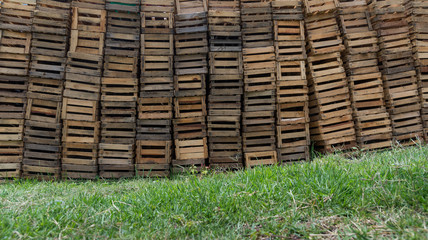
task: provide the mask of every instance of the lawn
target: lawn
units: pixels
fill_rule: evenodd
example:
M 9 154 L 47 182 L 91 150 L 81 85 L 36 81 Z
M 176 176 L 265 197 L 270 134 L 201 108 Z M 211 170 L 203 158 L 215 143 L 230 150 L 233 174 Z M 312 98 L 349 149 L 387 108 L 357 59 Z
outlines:
M 377 153 L 364 153 L 350 160 L 336 154 L 315 158 L 312 162 L 279 167 L 265 167 L 231 173 L 219 174 L 211 172 L 201 175 L 174 176 L 170 179 L 133 179 L 116 181 L 58 182 L 15 181 L 0 185 L 0 239 L 34 238 L 81 239 L 163 239 L 168 238 L 213 239 L 271 238 L 286 239 L 365 239 L 369 238 L 382 239 L 428 239 L 428 173 L 428 146 L 419 146 L 404 149 L 400 148 Z

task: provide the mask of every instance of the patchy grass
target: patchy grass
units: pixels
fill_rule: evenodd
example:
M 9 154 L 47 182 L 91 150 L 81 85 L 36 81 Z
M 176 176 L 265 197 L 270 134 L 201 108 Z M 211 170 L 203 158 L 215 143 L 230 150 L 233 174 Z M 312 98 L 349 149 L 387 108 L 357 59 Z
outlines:
M 135 239 L 193 238 L 240 239 L 246 237 L 252 238 L 321 239 L 358 239 L 375 238 L 428 239 L 427 184 L 428 146 L 420 146 L 374 153 L 365 153 L 355 159 L 346 159 L 338 155 L 320 157 L 309 163 L 278 167 L 266 167 L 232 173 L 220 174 L 211 173 L 205 176 L 174 176 L 171 180 L 135 179 L 115 181 L 77 182 L 41 182 L 20 180 L 0 185 L 0 238 L 5 239 L 15 238 L 102 239 L 112 238 Z

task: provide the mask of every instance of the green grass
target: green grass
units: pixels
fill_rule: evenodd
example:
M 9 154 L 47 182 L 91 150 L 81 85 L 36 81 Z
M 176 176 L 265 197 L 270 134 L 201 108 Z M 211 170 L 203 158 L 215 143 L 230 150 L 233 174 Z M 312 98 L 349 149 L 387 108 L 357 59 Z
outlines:
M 355 159 L 346 159 L 336 155 L 320 157 L 309 163 L 278 167 L 266 167 L 226 174 L 208 174 L 204 176 L 174 176 L 171 180 L 136 179 L 113 181 L 79 182 L 39 182 L 22 180 L 0 185 L 0 239 L 16 238 L 100 239 L 114 238 L 131 239 L 197 238 L 236 239 L 248 238 L 325 239 L 383 239 L 428 239 L 428 214 L 427 210 L 428 184 L 428 145 L 403 149 L 399 148 L 379 153 L 365 153 Z

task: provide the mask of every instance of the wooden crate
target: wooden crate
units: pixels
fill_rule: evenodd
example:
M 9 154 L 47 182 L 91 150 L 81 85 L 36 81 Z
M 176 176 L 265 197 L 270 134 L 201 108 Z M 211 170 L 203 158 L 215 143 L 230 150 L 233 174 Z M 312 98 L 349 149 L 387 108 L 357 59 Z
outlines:
M 394 142 L 398 142 L 399 144 L 404 146 L 411 145 L 416 145 L 423 137 L 423 129 L 422 122 L 420 114 L 420 111 L 410 111 L 405 113 L 395 114 L 390 115 L 392 127 L 393 137 Z
M 16 163 L 20 165 L 22 163 L 23 157 L 24 148 L 24 144 L 22 140 L 17 140 L 19 141 L 0 141 L 0 164 Z
M 83 100 L 64 97 L 63 100 L 62 111 L 61 118 L 65 120 L 89 121 L 93 122 L 98 120 L 98 101 Z
M 174 56 L 174 60 L 175 74 L 180 75 L 202 74 L 204 74 L 208 73 L 207 62 L 207 55 L 205 54 L 194 54 L 190 55 L 178 55 Z
M 174 32 L 174 14 L 171 12 L 141 12 L 141 33 L 144 34 L 173 34 Z
M 210 94 L 208 97 L 208 115 L 213 116 L 241 116 L 241 96 L 239 95 L 216 95 Z
M 309 101 L 309 109 L 311 121 L 315 121 L 319 119 L 324 119 L 322 120 L 338 117 L 351 115 L 352 111 L 349 94 L 342 94 L 329 97 L 325 97 L 314 100 Z
M 60 163 L 61 157 L 61 149 L 60 145 L 46 145 L 42 144 L 25 142 L 25 148 L 24 152 L 23 165 L 27 166 L 48 167 L 53 168 L 56 170 L 60 169 L 61 161 Z
M 98 173 L 97 159 L 98 157 L 98 144 L 78 143 L 72 143 L 64 142 L 62 145 L 62 160 L 61 158 L 62 176 L 63 178 L 80 179 L 95 179 Z
M 211 137 L 239 137 L 240 135 L 240 116 L 209 116 L 207 117 L 208 129 L 208 136 Z
M 1 179 L 20 178 L 21 168 L 21 164 L 19 163 L 0 163 L 0 179 Z
M 362 75 L 355 75 L 349 77 L 349 86 L 351 90 L 351 100 L 353 104 L 354 112 L 364 114 L 366 111 L 378 109 L 385 110 L 384 91 L 381 76 L 379 72 L 377 73 L 370 73 Z
M 382 112 L 379 111 L 378 113 L 367 114 L 358 116 L 354 118 L 355 124 L 356 133 L 358 144 L 364 149 L 370 150 L 377 149 L 388 148 L 392 146 L 392 133 L 391 122 L 389 118 L 389 115 L 386 111 Z
M 101 81 L 101 77 L 97 76 L 90 76 L 71 73 L 67 73 L 66 78 L 65 84 L 64 88 L 65 88 L 63 95 L 65 97 L 77 99 L 96 101 L 100 99 Z
M 135 122 L 101 122 L 101 138 L 100 142 L 102 143 L 121 144 L 134 144 L 135 140 L 136 132 L 136 127 Z
M 172 131 L 171 128 L 172 125 L 171 120 L 167 119 L 154 119 L 156 120 L 148 119 L 138 119 L 137 122 L 137 140 L 164 141 L 171 140 Z
M 34 12 L 32 24 L 32 33 L 43 33 L 47 34 L 67 36 L 69 31 L 71 14 L 71 6 L 70 2 L 63 2 L 51 0 L 38 0 L 36 4 L 36 8 Z
M 74 30 L 71 30 L 70 35 L 70 47 L 68 55 L 71 53 L 77 53 L 86 54 L 101 55 L 103 54 L 105 39 L 105 33 Z
M 310 159 L 310 153 L 309 146 L 297 146 L 299 147 L 287 148 L 282 148 L 277 150 L 278 163 L 285 164 L 300 162 L 303 161 L 309 161 Z
M 140 1 L 138 0 L 106 0 L 106 10 L 110 11 L 111 12 L 116 11 L 120 12 L 124 12 L 128 13 L 129 12 L 134 13 L 138 13 L 140 10 Z
M 130 164 L 123 165 L 115 164 L 113 165 L 99 165 L 99 175 L 101 178 L 110 179 L 127 178 L 131 178 L 135 176 L 135 172 L 134 165 Z
M 277 156 L 277 152 L 275 151 L 264 151 L 254 152 L 248 153 L 244 151 L 245 153 L 245 163 L 247 168 L 250 168 L 258 166 L 269 165 L 276 165 L 278 162 Z
M 164 12 L 169 13 L 173 13 L 175 10 L 175 0 L 161 0 L 163 1 L 155 0 L 141 0 L 141 12 L 159 12 L 163 13 Z
M 249 72 L 245 71 L 244 76 L 244 92 L 256 92 L 270 90 L 274 90 L 276 87 L 276 79 L 275 74 L 273 69 L 260 69 L 258 70 L 252 70 Z
M 141 34 L 141 54 L 142 56 L 146 56 L 148 55 L 153 56 L 157 55 L 160 56 L 173 56 L 174 54 L 174 35 L 172 34 Z
M 0 141 L 21 141 L 23 138 L 24 120 L 22 119 L 0 119 Z
M 257 71 L 261 69 L 267 69 L 271 71 L 272 72 L 274 72 L 275 66 L 275 51 L 273 45 L 271 46 L 266 47 L 248 48 L 244 48 L 243 51 L 243 61 L 244 71 L 246 75 L 252 74 L 253 71 L 257 75 Z
M 242 32 L 243 48 L 255 48 L 260 47 L 273 46 L 273 32 L 272 11 L 270 2 L 255 2 L 251 3 L 241 3 L 241 10 Z
M 309 113 L 308 102 L 302 101 L 300 102 L 296 102 L 278 103 L 277 106 L 277 112 L 276 110 L 277 118 L 277 125 L 282 125 L 297 124 L 308 123 L 309 121 Z
M 29 75 L 32 77 L 46 78 L 53 79 L 64 79 L 65 71 L 66 58 L 62 57 L 47 56 L 41 55 L 31 55 L 31 61 Z
M 173 122 L 173 127 L 174 139 L 181 139 L 179 140 L 188 139 L 194 139 L 205 138 L 207 135 L 207 127 L 205 119 L 205 117 L 193 117 L 195 118 L 190 118 L 174 119 Z
M 138 83 L 138 78 L 117 78 L 103 77 L 101 80 L 102 84 L 101 91 L 101 101 L 114 101 L 135 102 L 137 101 Z
M 176 5 L 176 10 L 178 14 L 189 14 L 193 13 L 206 12 L 208 8 L 208 1 L 206 0 L 177 0 L 175 1 Z
M 380 58 L 381 64 L 381 70 L 384 74 L 389 75 L 391 75 L 409 71 L 413 71 L 415 69 L 412 54 L 410 51 L 405 51 L 407 52 L 402 52 L 393 54 L 383 55 Z
M 242 139 L 239 135 L 238 137 L 209 137 L 209 160 L 210 166 L 219 169 L 224 169 L 228 170 L 233 169 L 243 169 L 242 146 Z
M 307 147 L 310 146 L 310 140 L 309 123 L 302 123 L 298 124 L 294 124 L 282 125 L 277 126 L 277 145 L 279 149 L 286 148 L 292 148 L 296 147 L 305 146 Z
M 275 109 L 275 91 L 273 90 L 269 90 L 265 91 L 251 92 L 246 92 L 244 95 L 244 109 L 242 109 L 246 112 L 263 111 L 274 111 Z
M 78 74 L 90 76 L 95 76 L 100 77 L 102 72 L 102 68 L 103 58 L 101 55 L 87 54 L 83 53 L 71 52 L 69 50 L 66 68 L 67 75 L 71 73 L 72 74 Z
M 64 120 L 63 122 L 62 137 L 62 141 L 65 142 L 86 143 L 90 143 L 94 144 L 99 142 L 99 132 L 100 122 L 90 122 L 70 120 Z
M 11 75 L 27 76 L 29 68 L 30 57 L 29 54 L 25 54 L 5 53 L 0 53 L 0 74 Z
M 207 139 L 205 138 L 201 138 L 203 139 L 183 140 L 175 139 L 175 156 L 176 158 L 172 160 L 173 170 L 175 172 L 181 172 L 186 171 L 187 168 L 192 166 L 196 167 L 196 171 L 200 171 L 205 164 L 205 159 L 208 158 Z
M 24 119 L 26 106 L 26 99 L 22 97 L 0 97 L 0 119 Z
M 69 48 L 68 43 L 69 35 L 58 35 L 39 33 L 33 33 L 31 43 L 31 54 L 36 55 L 40 55 L 65 58 Z
M 248 132 L 269 131 L 273 131 L 274 133 L 275 127 L 275 116 L 274 111 L 257 111 L 255 112 L 243 112 L 242 117 L 242 132 Z
M 239 52 L 210 52 L 209 57 L 210 74 L 215 75 L 242 75 L 243 73 L 242 54 Z
M 134 149 L 135 148 L 134 144 L 128 144 L 100 143 L 99 146 L 99 153 L 98 162 L 101 168 L 101 165 L 132 165 L 134 162 L 134 156 L 135 158 Z
M 276 66 L 277 75 L 276 73 L 277 80 L 277 84 L 281 84 L 283 82 L 289 83 L 291 85 L 307 85 L 307 82 L 305 69 L 305 62 L 303 61 L 281 61 L 283 62 L 278 62 L 276 63 L 277 67 Z
M 140 97 L 173 97 L 174 95 L 174 89 L 173 78 L 172 76 L 170 77 L 141 77 L 140 82 Z
M 34 179 L 48 181 L 56 180 L 60 178 L 60 175 L 61 171 L 60 167 L 49 167 L 41 166 L 23 165 L 22 168 L 22 177 L 26 179 Z
M 306 10 L 306 14 L 315 14 L 326 13 L 331 12 L 336 10 L 337 6 L 337 0 L 326 0 L 322 1 L 316 0 L 304 0 L 304 2 Z
M 195 117 L 206 116 L 206 109 L 205 96 L 196 96 L 192 97 L 178 97 L 174 98 L 175 117 L 178 118 L 184 118 Z
M 410 71 L 406 72 L 390 75 L 383 75 L 384 89 L 385 97 L 387 106 L 389 111 L 391 115 L 406 112 L 418 111 L 416 110 L 420 107 L 420 99 L 418 96 L 417 85 L 415 81 L 416 80 L 414 71 Z
M 319 78 L 330 75 L 341 74 L 345 72 L 343 65 L 343 63 L 340 57 L 340 53 L 336 52 L 337 53 L 333 53 L 313 56 L 308 57 L 308 65 L 311 77 L 315 79 L 315 78 Z
M 303 5 L 303 1 L 301 0 L 274 0 L 276 1 L 272 1 L 272 16 L 273 20 L 301 20 L 304 18 L 303 13 L 304 12 Z
M 106 32 L 106 17 L 107 15 L 106 10 L 103 10 L 104 6 L 100 6 L 102 9 L 95 9 L 77 6 L 78 2 L 73 0 L 72 5 L 72 18 L 71 29 L 74 30 L 102 33 Z
M 225 8 L 220 10 L 210 9 L 208 13 L 209 35 L 210 51 L 223 52 L 241 52 L 242 50 L 241 28 L 240 19 L 239 2 L 237 2 L 237 10 L 233 10 Z
M 208 30 L 207 12 L 192 12 L 194 13 L 182 14 L 176 14 L 174 23 L 175 29 L 174 27 L 176 35 L 187 34 L 205 32 L 209 31 Z
M 206 94 L 206 79 L 204 74 L 194 74 L 192 75 L 187 75 L 175 76 L 174 79 L 174 94 L 176 97 L 197 96 L 202 96 Z
M 210 75 L 209 81 L 210 94 L 219 96 L 222 95 L 242 95 L 243 93 L 243 79 L 242 75 Z
M 138 118 L 141 119 L 172 119 L 173 114 L 172 112 L 173 108 L 172 103 L 172 98 L 170 97 L 156 98 L 144 98 L 144 97 L 138 99 Z
M 52 101 L 59 102 L 62 100 L 62 96 L 63 84 L 62 80 L 52 79 L 39 78 L 35 78 L 31 77 L 29 80 L 27 96 L 27 98 L 40 99 Z
M 140 37 L 139 33 L 137 34 L 133 34 L 115 33 L 107 32 L 105 42 L 105 55 L 116 56 L 129 57 L 138 58 L 140 45 Z
M 280 21 L 276 20 L 274 23 L 275 44 L 277 60 L 279 61 L 300 60 L 304 60 L 306 57 L 305 42 L 304 22 L 302 21 L 293 20 L 285 21 L 286 20 Z
M 29 120 L 38 121 L 49 123 L 59 123 L 60 121 L 61 106 L 61 102 L 57 102 L 53 101 L 37 99 L 30 99 L 32 98 L 28 99 L 28 100 L 25 119 Z
M 173 57 L 171 56 L 142 56 L 141 59 L 141 75 L 144 77 L 166 77 L 173 76 L 174 71 L 173 66 Z
M 244 132 L 242 133 L 243 143 L 243 152 L 246 154 L 251 152 L 272 151 L 276 149 L 275 132 L 275 130 L 268 131 L 264 131 L 260 130 L 262 131 L 250 132 Z
M 137 111 L 136 102 L 130 101 L 102 101 L 101 104 L 101 121 L 104 123 L 110 122 L 111 123 L 135 123 L 136 119 L 136 113 Z
M 104 77 L 121 78 L 136 78 L 138 74 L 138 58 L 136 57 L 113 56 L 106 54 L 104 57 L 104 68 L 103 75 Z
M 1 30 L 0 28 L 0 52 L 4 53 L 19 54 L 29 54 L 30 52 L 30 47 L 32 39 L 32 37 L 31 33 L 20 32 L 16 32 L 8 30 Z
M 305 19 L 305 25 L 307 33 L 307 46 L 310 53 L 314 55 L 321 54 L 325 54 L 344 51 L 344 47 L 339 29 L 339 26 L 336 20 L 335 13 L 330 13 L 328 14 L 316 15 L 306 18 Z
M 205 54 L 209 52 L 208 45 L 207 35 L 204 31 L 200 33 L 196 33 L 178 34 L 174 36 L 175 40 L 175 50 L 177 55 L 198 54 Z
M 170 168 L 172 148 L 172 141 L 156 141 L 138 140 L 136 146 L 136 167 L 137 175 L 141 176 L 150 177 L 165 177 L 169 176 L 170 172 Z
M 36 6 L 36 0 L 3 0 L 0 13 L 0 29 L 6 29 L 18 32 L 31 32 L 31 27 L 33 18 L 33 14 Z
M 72 7 L 79 8 L 83 8 L 94 9 L 103 10 L 105 9 L 106 1 L 104 0 L 73 0 L 72 3 Z
M 224 11 L 239 11 L 240 9 L 240 0 L 212 0 L 208 1 L 208 8 L 209 10 Z
M 370 73 L 379 73 L 378 61 L 377 54 L 375 53 L 364 53 L 362 54 L 347 54 L 342 58 L 345 62 L 346 71 L 352 76 L 358 75 L 362 75 Z
M 26 96 L 26 92 L 28 87 L 28 77 L 22 76 L 0 75 L 0 96 L 3 97 L 16 97 L 23 98 Z

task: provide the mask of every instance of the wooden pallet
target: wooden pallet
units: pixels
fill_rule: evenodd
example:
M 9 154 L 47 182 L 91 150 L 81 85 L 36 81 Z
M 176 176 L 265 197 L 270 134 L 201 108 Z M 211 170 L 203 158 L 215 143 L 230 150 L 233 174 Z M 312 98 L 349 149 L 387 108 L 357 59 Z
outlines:
M 274 111 L 275 109 L 275 91 L 273 90 L 269 90 L 265 91 L 251 92 L 246 92 L 244 95 L 244 109 L 242 109 L 246 112 L 263 111 Z
M 144 34 L 173 34 L 174 32 L 174 14 L 171 12 L 141 12 L 141 33 Z
M 30 77 L 34 77 L 54 79 L 64 79 L 65 71 L 66 58 L 62 57 L 47 56 L 41 55 L 32 55 L 31 58 L 30 70 L 29 73 Z
M 175 0 L 161 0 L 163 1 L 155 0 L 141 0 L 141 12 L 159 12 L 163 13 L 164 12 L 169 13 L 173 13 L 175 10 Z
M 62 137 L 62 141 L 65 142 L 86 143 L 90 143 L 94 144 L 99 142 L 99 132 L 100 122 L 90 122 L 70 120 L 64 120 L 63 122 Z
M 205 138 L 207 135 L 207 127 L 205 119 L 205 117 L 195 117 L 191 118 L 173 119 L 173 127 L 174 139 L 181 139 L 179 140 L 188 139 L 194 139 Z
M 170 97 L 158 98 L 144 98 L 144 97 L 138 99 L 138 118 L 141 119 L 171 119 L 173 115 L 172 111 L 173 109 L 172 102 L 172 98 Z
M 272 16 L 273 20 L 303 20 L 303 11 L 304 13 L 303 5 L 303 1 L 301 0 L 274 0 L 276 1 L 272 1 Z
M 154 55 L 163 56 L 173 56 L 174 54 L 174 35 L 172 34 L 141 34 L 141 55 L 144 56 L 156 56 Z
M 209 116 L 207 117 L 208 129 L 208 136 L 211 137 L 239 137 L 240 135 L 240 116 Z
M 240 17 L 240 13 L 239 8 L 237 10 L 233 10 L 225 8 L 220 10 L 212 9 L 209 10 L 208 15 L 210 51 L 223 52 L 238 52 L 242 51 L 242 46 Z M 236 4 L 239 6 L 239 2 Z
M 3 0 L 0 13 L 0 29 L 6 29 L 18 32 L 31 32 L 32 19 L 33 15 L 36 5 L 36 0 Z
M 173 66 L 173 57 L 171 56 L 142 56 L 141 59 L 141 76 L 146 77 L 169 77 L 173 76 L 174 71 Z
M 186 14 L 202 12 L 206 12 L 208 8 L 208 5 L 207 0 L 176 0 L 176 10 L 178 14 Z
M 22 163 L 24 148 L 24 144 L 22 140 L 18 140 L 16 141 L 0 141 L 0 164 L 16 163 L 20 165 Z
M 102 33 L 106 32 L 107 13 L 106 10 L 100 9 L 94 9 L 77 6 L 76 7 L 77 1 L 72 1 L 72 18 L 71 29 L 76 30 L 90 32 Z M 102 8 L 104 6 L 99 6 Z
M 242 95 L 243 93 L 243 79 L 242 75 L 210 75 L 209 80 L 209 84 L 210 94 L 219 96 L 221 95 L 225 96 L 230 95 Z
M 138 13 L 140 10 L 140 1 L 138 0 L 106 0 L 106 10 L 110 11 L 110 12 L 114 11 L 123 12 L 129 13 L 128 12 L 134 13 Z
M 101 80 L 102 84 L 101 91 L 101 101 L 114 101 L 135 102 L 137 101 L 138 83 L 138 78 L 117 78 L 103 77 Z
M 28 100 L 25 119 L 35 121 L 37 121 L 49 123 L 59 123 L 60 121 L 61 106 L 61 102 L 57 102 L 53 101 L 37 99 L 30 99 L 32 98 L 28 99 Z
M 202 96 L 206 94 L 206 79 L 204 74 L 194 74 L 192 75 L 187 75 L 175 76 L 174 79 L 174 94 L 176 97 L 197 96 Z
M 171 120 L 167 119 L 154 119 L 156 120 L 148 119 L 138 119 L 137 122 L 137 140 L 143 140 L 164 141 L 171 140 L 172 131 L 171 128 L 172 125 Z
M 210 74 L 215 75 L 242 75 L 243 73 L 242 54 L 238 52 L 210 52 L 209 57 Z
M 24 120 L 22 119 L 0 119 L 0 141 L 21 141 L 23 138 Z
M 299 147 L 287 148 L 282 148 L 277 150 L 277 154 L 278 162 L 281 164 L 286 164 L 297 163 L 303 161 L 309 161 L 310 159 L 310 153 L 309 146 L 297 146 Z
M 136 57 L 111 56 L 106 54 L 104 57 L 104 68 L 103 75 L 104 77 L 119 78 L 136 78 L 138 74 L 138 58 Z
M 245 163 L 247 168 L 250 168 L 258 166 L 269 165 L 276 165 L 278 162 L 277 156 L 277 152 L 275 151 L 269 151 L 249 152 L 245 152 L 245 150 L 244 149 L 245 157 Z
M 83 100 L 64 97 L 63 100 L 61 119 L 67 120 L 88 121 L 93 122 L 98 120 L 98 101 Z
M 209 49 L 208 48 L 208 43 L 207 36 L 206 32 L 203 32 L 199 33 L 193 33 L 179 34 L 175 35 L 175 50 L 177 55 L 199 54 L 204 54 L 208 53 Z
M 100 129 L 101 135 L 100 133 L 101 137 L 100 143 L 122 144 L 135 144 L 136 128 L 135 122 L 101 122 L 101 131 Z
M 26 96 L 26 92 L 28 87 L 28 77 L 22 76 L 0 75 L 0 96 L 3 97 L 18 97 L 23 98 Z
M 67 36 L 69 31 L 70 23 L 71 11 L 71 6 L 70 2 L 65 2 L 50 0 L 38 0 L 36 6 L 34 13 L 32 24 L 32 33 L 42 33 L 47 34 Z
M 73 52 L 69 51 L 68 56 L 66 68 L 67 75 L 71 73 L 74 74 L 78 74 L 90 76 L 95 76 L 100 77 L 102 72 L 102 69 L 103 57 L 100 55 L 89 54 Z
M 174 98 L 174 102 L 175 116 L 177 118 L 184 118 L 195 117 L 206 116 L 206 109 L 205 96 L 195 96 L 193 97 L 178 97 Z
M 318 14 L 331 12 L 336 10 L 337 6 L 337 0 L 327 0 L 323 1 L 317 0 L 304 0 L 304 2 L 306 10 L 306 14 Z
M 334 13 L 330 13 L 328 14 L 316 15 L 306 18 L 305 19 L 305 26 L 307 33 L 307 44 L 308 52 L 314 55 L 331 53 L 344 51 L 344 47 L 336 18 Z
M 26 106 L 26 99 L 23 97 L 0 97 L 0 119 L 24 119 Z
M 70 35 L 70 47 L 68 55 L 71 53 L 77 53 L 86 54 L 101 55 L 103 54 L 105 39 L 105 33 L 74 30 L 71 30 Z
M 141 77 L 140 82 L 140 97 L 173 97 L 174 95 L 174 90 L 173 77 Z
M 300 102 L 296 102 L 278 103 L 277 106 L 277 112 L 276 110 L 277 118 L 277 125 L 282 125 L 297 124 L 308 123 L 309 121 L 309 113 L 308 102 L 302 101 Z
M 68 43 L 69 35 L 58 35 L 39 33 L 33 33 L 31 43 L 31 54 L 36 55 L 40 55 L 65 58 L 68 50 Z
M 272 11 L 271 7 L 270 2 L 258 2 L 256 3 L 242 3 L 241 6 L 242 35 L 243 45 L 244 48 L 253 48 L 262 47 L 273 46 L 273 32 Z
M 64 88 L 65 88 L 63 95 L 65 97 L 85 100 L 89 100 L 96 101 L 100 99 L 101 77 L 83 75 L 71 73 L 66 73 L 66 79 Z
M 136 102 L 132 101 L 101 101 L 101 121 L 104 123 L 110 122 L 111 123 L 135 123 L 136 119 L 137 111 Z
M 5 53 L 0 53 L 0 74 L 11 75 L 27 76 L 29 68 L 30 56 L 29 54 L 25 54 Z
M 8 30 L 0 30 L 0 52 L 4 53 L 17 54 L 29 54 L 30 52 L 30 47 L 32 39 L 32 37 L 31 33 L 20 32 L 16 32 Z
M 227 170 L 234 169 L 243 169 L 242 144 L 242 139 L 239 135 L 238 137 L 209 137 L 209 160 L 210 166 L 219 169 L 223 169 Z
M 98 157 L 98 144 L 78 143 L 72 143 L 64 142 L 62 146 L 62 160 L 61 158 L 62 176 L 63 178 L 80 179 L 95 179 L 98 173 L 97 159 Z
M 191 55 L 178 55 L 174 56 L 174 61 L 175 75 L 179 75 L 205 74 L 208 73 L 207 60 L 207 55 L 205 54 L 193 54 Z
M 208 97 L 208 115 L 213 116 L 241 116 L 241 96 L 239 95 L 216 95 L 210 94 Z
M 172 148 L 172 141 L 156 141 L 138 140 L 136 144 L 136 167 L 137 175 L 147 177 L 165 177 L 169 176 L 170 172 L 170 168 Z

